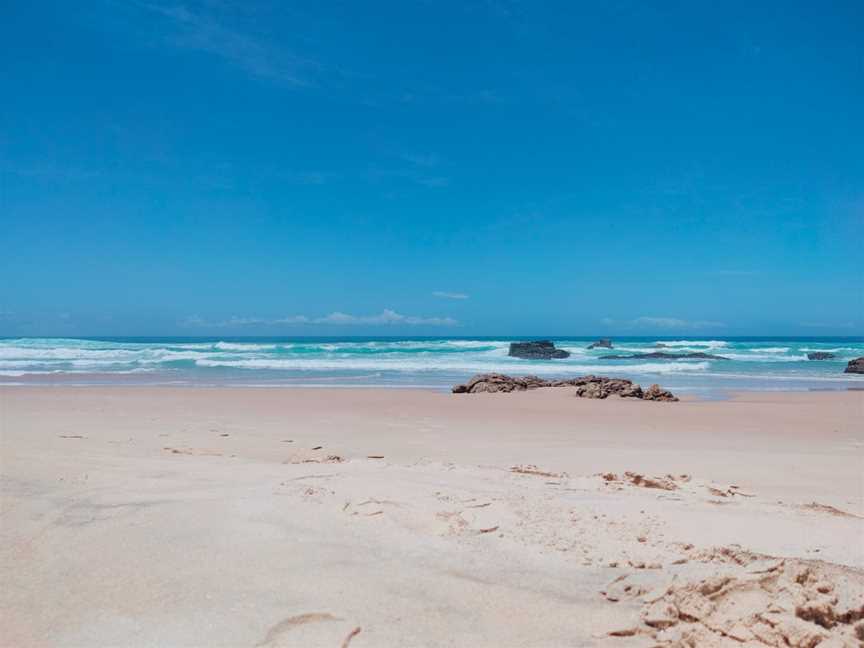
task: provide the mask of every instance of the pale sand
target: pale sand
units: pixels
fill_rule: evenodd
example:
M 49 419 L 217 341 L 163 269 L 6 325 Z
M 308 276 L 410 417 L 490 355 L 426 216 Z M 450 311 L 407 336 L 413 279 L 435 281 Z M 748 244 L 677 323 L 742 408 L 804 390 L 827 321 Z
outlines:
M 859 645 L 854 627 L 864 602 L 864 393 L 748 394 L 726 402 L 585 401 L 565 388 L 513 394 L 454 395 L 419 391 L 357 390 L 19 387 L 0 389 L 0 526 L 0 641 L 9 646 L 519 646 L 669 646 L 690 636 L 692 645 L 816 645 Z M 663 478 L 652 489 L 626 471 Z M 762 554 L 787 558 L 785 563 L 762 559 Z

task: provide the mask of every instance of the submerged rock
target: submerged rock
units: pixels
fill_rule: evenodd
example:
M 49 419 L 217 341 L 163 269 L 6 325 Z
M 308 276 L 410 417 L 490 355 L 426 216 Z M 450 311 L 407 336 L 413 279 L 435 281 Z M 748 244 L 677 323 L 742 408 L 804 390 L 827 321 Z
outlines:
M 678 397 L 654 384 L 645 391 L 638 385 L 627 379 L 603 377 L 591 375 L 566 380 L 547 380 L 534 376 L 511 377 L 506 374 L 477 374 L 464 384 L 452 387 L 452 393 L 487 393 L 523 391 L 547 387 L 576 387 L 575 395 L 583 398 L 604 399 L 611 395 L 616 395 L 623 398 L 631 398 L 660 401 L 677 401 Z
M 832 359 L 836 357 L 834 353 L 828 352 L 811 352 L 807 354 L 808 360 L 825 360 Z
M 864 356 L 857 358 L 852 360 L 848 362 L 847 366 L 844 371 L 844 373 L 849 373 L 864 374 Z
M 556 349 L 553 342 L 546 340 L 541 341 L 521 342 L 514 342 L 510 344 L 508 356 L 526 359 L 558 359 L 570 357 L 570 353 L 564 350 Z
M 625 355 L 608 355 L 600 356 L 599 359 L 604 360 L 643 359 L 657 359 L 666 360 L 691 359 L 729 360 L 729 358 L 701 352 L 674 353 L 663 352 L 652 352 L 648 353 L 637 353 Z
M 603 338 L 594 342 L 587 347 L 587 349 L 602 348 L 612 349 L 613 347 L 611 340 Z

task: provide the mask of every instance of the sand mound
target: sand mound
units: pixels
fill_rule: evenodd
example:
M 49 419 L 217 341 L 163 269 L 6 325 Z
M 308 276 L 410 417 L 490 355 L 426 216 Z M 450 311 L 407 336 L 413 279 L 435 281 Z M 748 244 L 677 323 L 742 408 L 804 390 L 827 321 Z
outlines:
M 669 583 L 649 591 L 631 579 L 619 577 L 609 588 L 618 597 L 640 598 L 644 604 L 641 614 L 641 624 L 629 630 L 615 632 L 617 636 L 649 635 L 658 646 L 681 647 L 763 646 L 803 648 L 864 647 L 864 573 L 837 565 L 793 559 L 785 560 L 758 557 L 748 553 L 722 550 L 701 558 L 721 565 L 712 575 L 685 578 L 675 577 Z

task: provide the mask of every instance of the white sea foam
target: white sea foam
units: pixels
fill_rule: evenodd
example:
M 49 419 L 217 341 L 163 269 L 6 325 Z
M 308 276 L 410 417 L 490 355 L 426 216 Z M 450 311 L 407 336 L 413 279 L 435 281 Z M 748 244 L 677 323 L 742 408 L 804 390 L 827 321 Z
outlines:
M 694 346 L 690 347 L 684 346 L 677 346 L 665 348 L 656 346 L 652 343 L 644 346 L 615 346 L 611 349 L 602 348 L 593 350 L 594 353 L 609 354 L 614 354 L 623 352 L 632 353 L 644 353 L 661 352 L 674 353 L 697 352 L 707 352 L 706 347 Z
M 36 365 L 33 361 L 21 360 L 0 360 L 0 369 L 17 369 L 30 367 Z
M 779 353 L 758 353 L 765 350 L 753 350 L 752 352 L 746 353 L 737 353 L 723 352 L 722 356 L 732 360 L 747 362 L 799 362 L 808 360 L 806 355 L 779 355 Z
M 864 351 L 864 349 L 860 348 L 848 347 L 826 348 L 806 348 L 802 347 L 800 350 L 803 352 L 826 352 L 837 353 L 843 351 L 851 351 L 860 353 Z
M 157 363 L 187 360 L 193 360 L 211 357 L 218 357 L 219 353 L 209 353 L 201 351 L 161 351 L 161 350 L 150 355 L 139 358 L 137 362 L 148 363 Z
M 836 382 L 834 383 L 860 382 L 864 383 L 864 376 L 860 375 L 840 373 L 828 375 L 822 375 L 810 373 L 776 373 L 772 374 L 762 373 L 720 372 L 705 372 L 702 376 L 717 379 L 772 381 L 817 382 Z
M 187 359 L 192 360 L 210 355 L 213 351 L 209 354 L 202 351 L 173 351 L 166 348 L 147 348 L 134 350 L 124 349 L 95 349 L 62 347 L 50 349 L 46 348 L 0 347 L 0 362 L 7 361 L 23 361 L 61 363 L 66 363 L 78 361 L 127 363 L 132 362 L 157 363 L 166 361 Z
M 223 342 L 217 342 L 212 346 L 216 349 L 223 351 L 238 351 L 242 352 L 249 351 L 254 351 L 273 350 L 278 348 L 278 346 L 274 344 L 233 343 Z
M 44 375 L 62 373 L 67 373 L 61 370 L 0 370 L 0 376 L 13 377 L 20 377 L 28 375 Z
M 588 365 L 569 363 L 542 364 L 519 361 L 513 362 L 465 361 L 449 360 L 432 363 L 413 360 L 361 359 L 338 359 L 275 358 L 234 360 L 222 359 L 204 359 L 195 361 L 198 366 L 269 370 L 322 371 L 356 370 L 369 371 L 424 372 L 436 371 L 459 372 L 504 372 L 512 374 L 539 373 L 547 375 L 601 373 L 656 373 L 660 374 L 703 371 L 711 365 L 707 362 L 680 362 L 642 363 L 626 365 Z
M 706 340 L 702 341 L 696 340 L 679 340 L 675 341 L 656 341 L 653 345 L 664 345 L 668 347 L 697 347 L 715 349 L 728 347 L 729 343 L 725 341 L 711 340 Z
M 139 356 L 141 351 L 136 351 L 120 349 L 94 349 L 61 347 L 56 348 L 0 347 L 0 359 L 39 359 L 70 360 L 88 358 L 133 358 Z
M 583 346 L 573 346 L 572 343 L 559 343 L 561 344 L 556 344 L 556 348 L 568 351 L 571 355 L 576 356 L 590 356 L 590 351 Z M 505 347 L 502 349 L 505 353 L 509 352 L 509 347 Z M 605 350 L 608 352 L 608 349 Z
M 54 375 L 58 374 L 93 375 L 137 374 L 140 373 L 149 373 L 153 370 L 142 368 L 135 368 L 126 370 L 113 370 L 109 372 L 103 371 L 75 369 L 32 369 L 10 370 L 0 370 L 0 376 L 19 377 L 30 375 Z

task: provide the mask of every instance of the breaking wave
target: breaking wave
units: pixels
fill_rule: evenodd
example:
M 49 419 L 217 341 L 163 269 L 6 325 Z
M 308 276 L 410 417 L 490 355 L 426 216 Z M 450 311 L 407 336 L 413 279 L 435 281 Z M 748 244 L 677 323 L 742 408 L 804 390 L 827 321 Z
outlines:
M 150 380 L 186 384 L 298 384 L 347 384 L 360 379 L 390 386 L 414 384 L 447 386 L 478 372 L 533 374 L 548 377 L 596 374 L 644 379 L 650 375 L 662 376 L 664 385 L 716 383 L 748 385 L 773 384 L 786 379 L 797 384 L 860 384 L 864 377 L 842 373 L 846 361 L 864 354 L 864 338 L 743 340 L 621 338 L 613 341 L 614 349 L 587 349 L 592 338 L 554 339 L 556 346 L 572 353 L 568 359 L 526 360 L 508 357 L 509 340 L 500 338 L 456 339 L 409 338 L 405 339 L 343 338 L 263 338 L 241 339 L 148 338 L 126 339 L 21 338 L 0 340 L 0 383 L 11 384 L 1 378 L 29 377 L 49 382 L 61 376 L 99 375 L 107 378 L 139 374 Z M 728 360 L 674 358 L 667 360 L 644 358 L 601 360 L 601 356 L 620 353 L 644 354 L 664 349 L 669 353 L 703 352 L 721 356 Z M 807 352 L 826 351 L 837 354 L 833 360 L 808 361 Z

